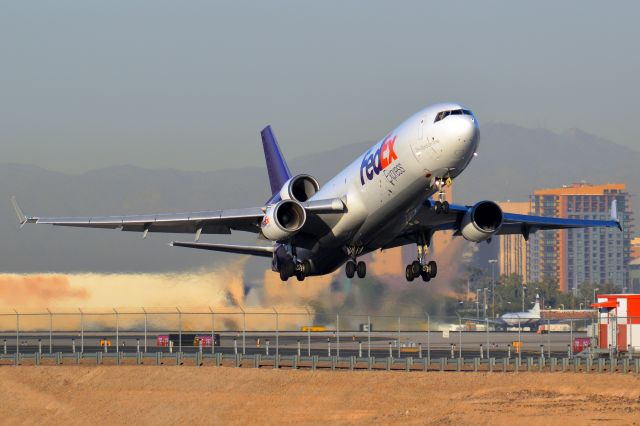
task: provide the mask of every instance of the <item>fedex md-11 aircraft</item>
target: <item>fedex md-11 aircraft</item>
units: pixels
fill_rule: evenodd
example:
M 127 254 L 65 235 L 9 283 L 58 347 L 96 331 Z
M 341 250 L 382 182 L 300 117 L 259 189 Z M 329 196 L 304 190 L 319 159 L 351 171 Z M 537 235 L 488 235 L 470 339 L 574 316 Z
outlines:
M 366 277 L 366 264 L 359 258 L 370 252 L 412 244 L 417 246 L 416 260 L 406 266 L 405 275 L 409 282 L 419 277 L 428 282 L 437 275 L 437 263 L 429 258 L 429 248 L 434 232 L 452 230 L 456 235 L 477 243 L 489 240 L 496 235 L 520 234 L 526 239 L 537 230 L 592 227 L 620 227 L 614 201 L 611 207 L 611 220 L 583 220 L 522 215 L 504 212 L 494 201 L 481 201 L 469 206 L 450 204 L 444 199 L 445 187 L 464 171 L 477 152 L 479 141 L 479 128 L 477 120 L 472 111 L 457 103 L 445 103 L 427 107 L 406 120 L 321 187 L 315 178 L 307 174 L 292 175 L 286 163 L 270 126 L 265 127 L 261 133 L 271 192 L 269 200 L 262 206 L 250 208 L 193 212 L 187 213 L 97 217 L 26 217 L 16 202 L 12 199 L 20 224 L 33 223 L 78 227 L 118 229 L 141 232 L 145 238 L 149 232 L 186 233 L 195 235 L 195 242 L 173 241 L 172 246 L 236 253 L 271 258 L 272 269 L 284 281 L 293 276 L 302 281 L 305 277 L 331 273 L 345 264 L 346 277 Z M 229 234 L 233 231 L 252 232 L 272 244 L 250 246 L 206 243 L 198 242 L 202 234 Z

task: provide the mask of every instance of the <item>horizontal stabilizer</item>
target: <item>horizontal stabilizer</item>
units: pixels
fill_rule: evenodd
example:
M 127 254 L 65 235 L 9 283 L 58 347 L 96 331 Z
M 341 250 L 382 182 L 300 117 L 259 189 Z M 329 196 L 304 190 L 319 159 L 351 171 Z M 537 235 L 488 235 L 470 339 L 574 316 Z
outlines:
M 271 258 L 275 250 L 274 247 L 268 246 L 244 246 L 238 245 L 216 244 L 200 243 L 184 242 L 172 241 L 169 246 L 183 247 L 207 250 L 249 255 L 267 257 Z

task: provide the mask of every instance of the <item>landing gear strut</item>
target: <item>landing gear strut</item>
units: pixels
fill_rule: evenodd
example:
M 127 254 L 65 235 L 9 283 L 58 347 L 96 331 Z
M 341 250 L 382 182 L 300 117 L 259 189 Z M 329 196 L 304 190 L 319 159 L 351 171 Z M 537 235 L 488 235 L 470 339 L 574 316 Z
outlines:
M 426 258 L 428 254 L 428 244 L 418 244 L 418 259 L 407 265 L 405 272 L 405 279 L 410 282 L 416 278 L 421 277 L 423 281 L 428 282 L 437 275 L 437 263 L 434 261 L 427 261 Z

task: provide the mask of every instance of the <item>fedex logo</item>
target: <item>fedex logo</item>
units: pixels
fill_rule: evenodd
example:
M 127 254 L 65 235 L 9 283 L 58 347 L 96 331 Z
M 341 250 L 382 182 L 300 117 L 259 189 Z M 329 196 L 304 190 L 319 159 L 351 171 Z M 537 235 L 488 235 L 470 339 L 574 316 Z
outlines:
M 364 155 L 360 169 L 361 184 L 365 185 L 365 176 L 368 181 L 373 180 L 374 174 L 378 175 L 381 171 L 386 169 L 393 161 L 398 159 L 398 158 L 394 150 L 394 146 L 397 136 L 387 136 L 377 149 L 373 153 L 371 149 Z

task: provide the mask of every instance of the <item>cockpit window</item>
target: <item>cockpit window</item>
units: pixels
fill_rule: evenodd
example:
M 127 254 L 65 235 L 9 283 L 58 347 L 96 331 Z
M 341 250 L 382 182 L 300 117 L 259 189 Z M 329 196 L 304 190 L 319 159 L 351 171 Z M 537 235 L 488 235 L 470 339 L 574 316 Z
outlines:
M 435 119 L 434 122 L 437 122 L 442 120 L 448 116 L 451 115 L 468 115 L 472 116 L 472 114 L 470 110 L 462 109 L 458 109 L 454 110 L 442 111 L 437 114 Z

